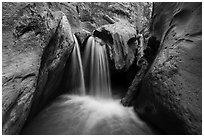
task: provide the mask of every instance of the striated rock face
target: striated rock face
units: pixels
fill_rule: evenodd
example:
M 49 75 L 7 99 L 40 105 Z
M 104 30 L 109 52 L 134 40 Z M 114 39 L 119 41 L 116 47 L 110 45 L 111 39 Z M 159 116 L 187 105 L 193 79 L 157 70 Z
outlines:
M 140 116 L 162 131 L 167 134 L 202 134 L 202 60 L 202 3 L 155 3 L 154 8 L 153 22 L 151 27 L 153 36 L 155 36 L 161 42 L 160 49 L 156 58 L 149 71 L 143 80 L 140 92 L 135 101 L 135 111 L 140 114 Z
M 136 41 L 136 31 L 132 25 L 127 22 L 122 22 L 124 23 L 118 22 L 113 24 L 103 26 L 94 31 L 93 35 L 102 39 L 107 44 L 108 54 L 111 61 L 111 65 L 117 70 L 121 70 L 123 69 L 127 70 L 133 62 L 135 58 L 136 49 L 138 45 L 133 43 Z
M 3 52 L 2 59 L 3 64 L 2 69 L 2 134 L 17 134 L 19 133 L 27 118 L 32 105 L 33 103 L 31 115 L 35 113 L 55 91 L 55 89 L 59 84 L 66 61 L 72 49 L 74 41 L 73 40 L 69 23 L 65 15 L 61 12 L 54 12 L 49 9 L 46 3 L 2 3 L 3 11 L 2 47 Z

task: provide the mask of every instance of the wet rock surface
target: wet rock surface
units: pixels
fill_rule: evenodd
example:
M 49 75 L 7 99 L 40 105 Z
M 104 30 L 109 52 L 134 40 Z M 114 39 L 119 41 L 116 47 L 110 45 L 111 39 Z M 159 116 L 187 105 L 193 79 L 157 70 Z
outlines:
M 140 114 L 140 116 L 162 131 L 166 134 L 202 134 L 202 60 L 202 20 L 202 3 L 155 3 L 154 8 L 153 22 L 151 27 L 153 36 L 155 36 L 157 40 L 160 40 L 160 47 L 157 56 L 148 72 L 143 80 L 139 94 L 135 100 L 135 111 Z
M 60 81 L 60 74 L 71 51 L 73 43 L 73 39 L 71 33 L 71 29 L 65 15 L 61 12 L 52 12 L 45 3 L 3 3 L 3 29 L 2 34 L 3 56 L 2 60 L 3 64 L 2 69 L 2 118 L 3 118 L 2 129 L 2 134 L 18 134 L 23 126 L 28 116 L 33 100 L 37 101 L 45 100 L 53 93 L 55 89 L 50 89 L 50 85 L 57 86 L 56 80 Z M 45 91 L 49 90 L 49 92 Z

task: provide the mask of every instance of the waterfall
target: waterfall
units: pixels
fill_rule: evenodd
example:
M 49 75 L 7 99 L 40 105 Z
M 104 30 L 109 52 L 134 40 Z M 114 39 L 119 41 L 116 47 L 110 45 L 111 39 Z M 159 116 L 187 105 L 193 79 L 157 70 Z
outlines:
M 68 66 L 69 68 L 67 76 L 68 80 L 67 79 L 66 89 L 68 90 L 72 90 L 72 93 L 80 95 L 85 95 L 85 87 L 84 76 L 82 64 L 81 55 L 79 45 L 77 39 L 75 35 L 73 35 L 74 41 L 75 42 L 74 45 L 72 53 L 70 57 L 70 58 L 69 62 L 70 61 Z
M 73 94 L 86 95 L 86 94 L 91 95 L 97 97 L 111 98 L 111 91 L 110 80 L 109 67 L 107 54 L 105 45 L 101 45 L 101 42 L 99 38 L 97 38 L 90 36 L 87 41 L 84 53 L 83 54 L 83 60 L 81 59 L 81 55 L 79 45 L 75 35 L 73 35 L 75 43 L 74 46 L 72 53 L 69 60 L 67 75 L 67 81 L 66 90 L 71 90 Z M 82 65 L 83 62 L 83 67 Z
M 106 48 L 105 45 L 101 45 L 101 43 L 100 39 L 96 38 L 91 36 L 87 41 L 83 58 L 83 63 L 85 75 L 85 78 L 87 86 L 88 92 L 87 94 L 92 95 L 98 97 L 103 97 L 107 98 L 111 97 L 110 77 L 109 70 L 108 60 L 106 52 Z
M 75 95 L 66 94 L 59 97 L 55 100 L 42 111 L 23 129 L 22 134 L 49 135 L 50 134 L 54 135 L 61 134 L 66 135 L 64 134 L 73 135 L 75 134 L 80 135 L 86 135 L 97 134 L 101 135 L 132 134 L 154 134 L 154 131 L 140 119 L 134 111 L 132 107 L 125 107 L 121 105 L 119 99 L 115 99 L 111 98 L 111 92 L 109 70 L 108 62 L 105 45 L 101 44 L 101 42 L 98 38 L 90 37 L 87 42 L 85 50 L 83 54 L 83 63 L 81 58 L 79 46 L 76 38 L 74 35 L 75 44 L 68 65 L 69 69 L 67 73 L 67 86 L 66 88 L 68 91 L 73 90 Z M 86 84 L 86 90 L 84 89 Z M 82 62 L 83 64 L 83 69 L 82 66 Z

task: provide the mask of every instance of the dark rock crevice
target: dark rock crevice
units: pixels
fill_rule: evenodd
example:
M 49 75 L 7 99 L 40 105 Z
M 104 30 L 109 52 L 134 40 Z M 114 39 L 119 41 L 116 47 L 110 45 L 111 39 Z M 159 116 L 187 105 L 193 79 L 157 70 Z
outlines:
M 112 45 L 113 43 L 113 38 L 110 32 L 107 30 L 103 28 L 102 27 L 101 31 L 95 30 L 93 33 L 93 35 L 103 40 L 105 43 L 110 44 Z

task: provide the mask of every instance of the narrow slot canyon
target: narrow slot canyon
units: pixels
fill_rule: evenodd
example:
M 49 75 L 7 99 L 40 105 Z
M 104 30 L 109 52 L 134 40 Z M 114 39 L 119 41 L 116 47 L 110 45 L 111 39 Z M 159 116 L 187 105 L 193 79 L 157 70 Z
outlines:
M 177 2 L 166 3 L 160 2 L 58 2 L 20 3 L 12 2 L 2 2 L 2 135 L 9 135 L 133 135 L 181 135 L 202 134 L 202 9 L 202 3 L 197 2 L 193 3 Z

